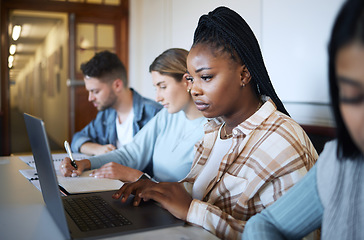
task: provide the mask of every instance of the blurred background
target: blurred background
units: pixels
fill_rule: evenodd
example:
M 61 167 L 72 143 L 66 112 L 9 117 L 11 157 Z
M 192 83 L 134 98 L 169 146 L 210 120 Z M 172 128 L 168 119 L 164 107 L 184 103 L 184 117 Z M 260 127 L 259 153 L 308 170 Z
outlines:
M 227 6 L 238 12 L 250 25 L 260 43 L 264 59 L 273 84 L 292 117 L 307 129 L 313 138 L 333 136 L 334 126 L 329 107 L 327 76 L 327 42 L 334 18 L 344 0 L 294 0 L 225 0 L 61 0 L 1 0 L 0 6 L 1 10 L 0 89 L 0 155 L 29 153 L 30 149 L 22 113 L 27 112 L 44 120 L 52 150 L 63 150 L 63 140 L 71 140 L 73 133 L 83 128 L 96 114 L 96 110 L 87 100 L 88 94 L 84 87 L 79 64 L 88 60 L 98 51 L 109 50 L 116 53 L 127 67 L 130 85 L 143 95 L 154 99 L 154 91 L 148 69 L 154 58 L 167 48 L 174 47 L 189 49 L 192 43 L 193 33 L 200 16 L 221 5 Z

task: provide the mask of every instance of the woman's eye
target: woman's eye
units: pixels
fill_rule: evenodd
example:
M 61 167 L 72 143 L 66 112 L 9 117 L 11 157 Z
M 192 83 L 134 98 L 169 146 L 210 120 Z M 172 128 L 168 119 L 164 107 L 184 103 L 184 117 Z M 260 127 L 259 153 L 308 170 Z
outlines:
M 201 76 L 201 79 L 205 81 L 207 81 L 211 80 L 212 76 L 213 75 L 205 75 Z
M 167 86 L 165 85 L 160 85 L 156 88 L 162 89 L 166 89 Z
M 363 102 L 364 102 L 364 94 L 358 87 L 350 86 L 346 85 L 348 84 L 340 84 L 339 91 L 339 99 L 341 103 L 346 104 L 359 104 Z
M 346 104 L 350 104 L 355 105 L 360 104 L 364 102 L 364 96 L 362 93 L 361 95 L 350 97 L 340 96 L 340 99 L 339 99 L 341 103 Z

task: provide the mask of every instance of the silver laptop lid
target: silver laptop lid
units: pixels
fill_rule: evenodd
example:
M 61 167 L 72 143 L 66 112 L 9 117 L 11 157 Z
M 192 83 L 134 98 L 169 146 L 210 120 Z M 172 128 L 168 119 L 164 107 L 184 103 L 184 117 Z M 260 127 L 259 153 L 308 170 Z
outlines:
M 36 169 L 38 174 L 43 197 L 48 210 L 62 232 L 67 239 L 71 238 L 62 202 L 61 195 L 59 189 L 57 180 L 49 145 L 44 123 L 42 120 L 28 114 L 24 112 L 24 117 L 33 155 L 35 160 Z

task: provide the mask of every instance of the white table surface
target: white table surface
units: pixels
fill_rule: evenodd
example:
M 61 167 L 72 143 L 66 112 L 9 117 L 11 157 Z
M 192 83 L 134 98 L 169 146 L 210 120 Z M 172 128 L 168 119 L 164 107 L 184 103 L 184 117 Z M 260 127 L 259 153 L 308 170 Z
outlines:
M 30 167 L 15 156 L 9 157 L 0 157 L 0 239 L 5 240 L 26 240 L 34 240 L 51 239 L 53 240 L 64 239 L 63 235 L 60 231 L 47 210 L 40 191 L 19 172 L 20 169 L 26 169 Z M 197 239 L 218 239 L 212 234 L 201 228 L 185 225 L 187 226 L 174 227 L 144 232 L 137 233 L 110 238 L 107 239 L 130 239 L 137 240 L 141 239 L 156 240 L 160 240 L 167 239 L 172 240 L 176 239 L 180 240 Z

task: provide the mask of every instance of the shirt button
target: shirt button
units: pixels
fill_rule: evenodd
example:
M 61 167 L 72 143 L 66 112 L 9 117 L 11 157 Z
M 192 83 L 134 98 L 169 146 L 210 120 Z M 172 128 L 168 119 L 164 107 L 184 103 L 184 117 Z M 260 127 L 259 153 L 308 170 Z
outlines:
M 239 132 L 235 129 L 232 131 L 234 135 L 235 135 Z

